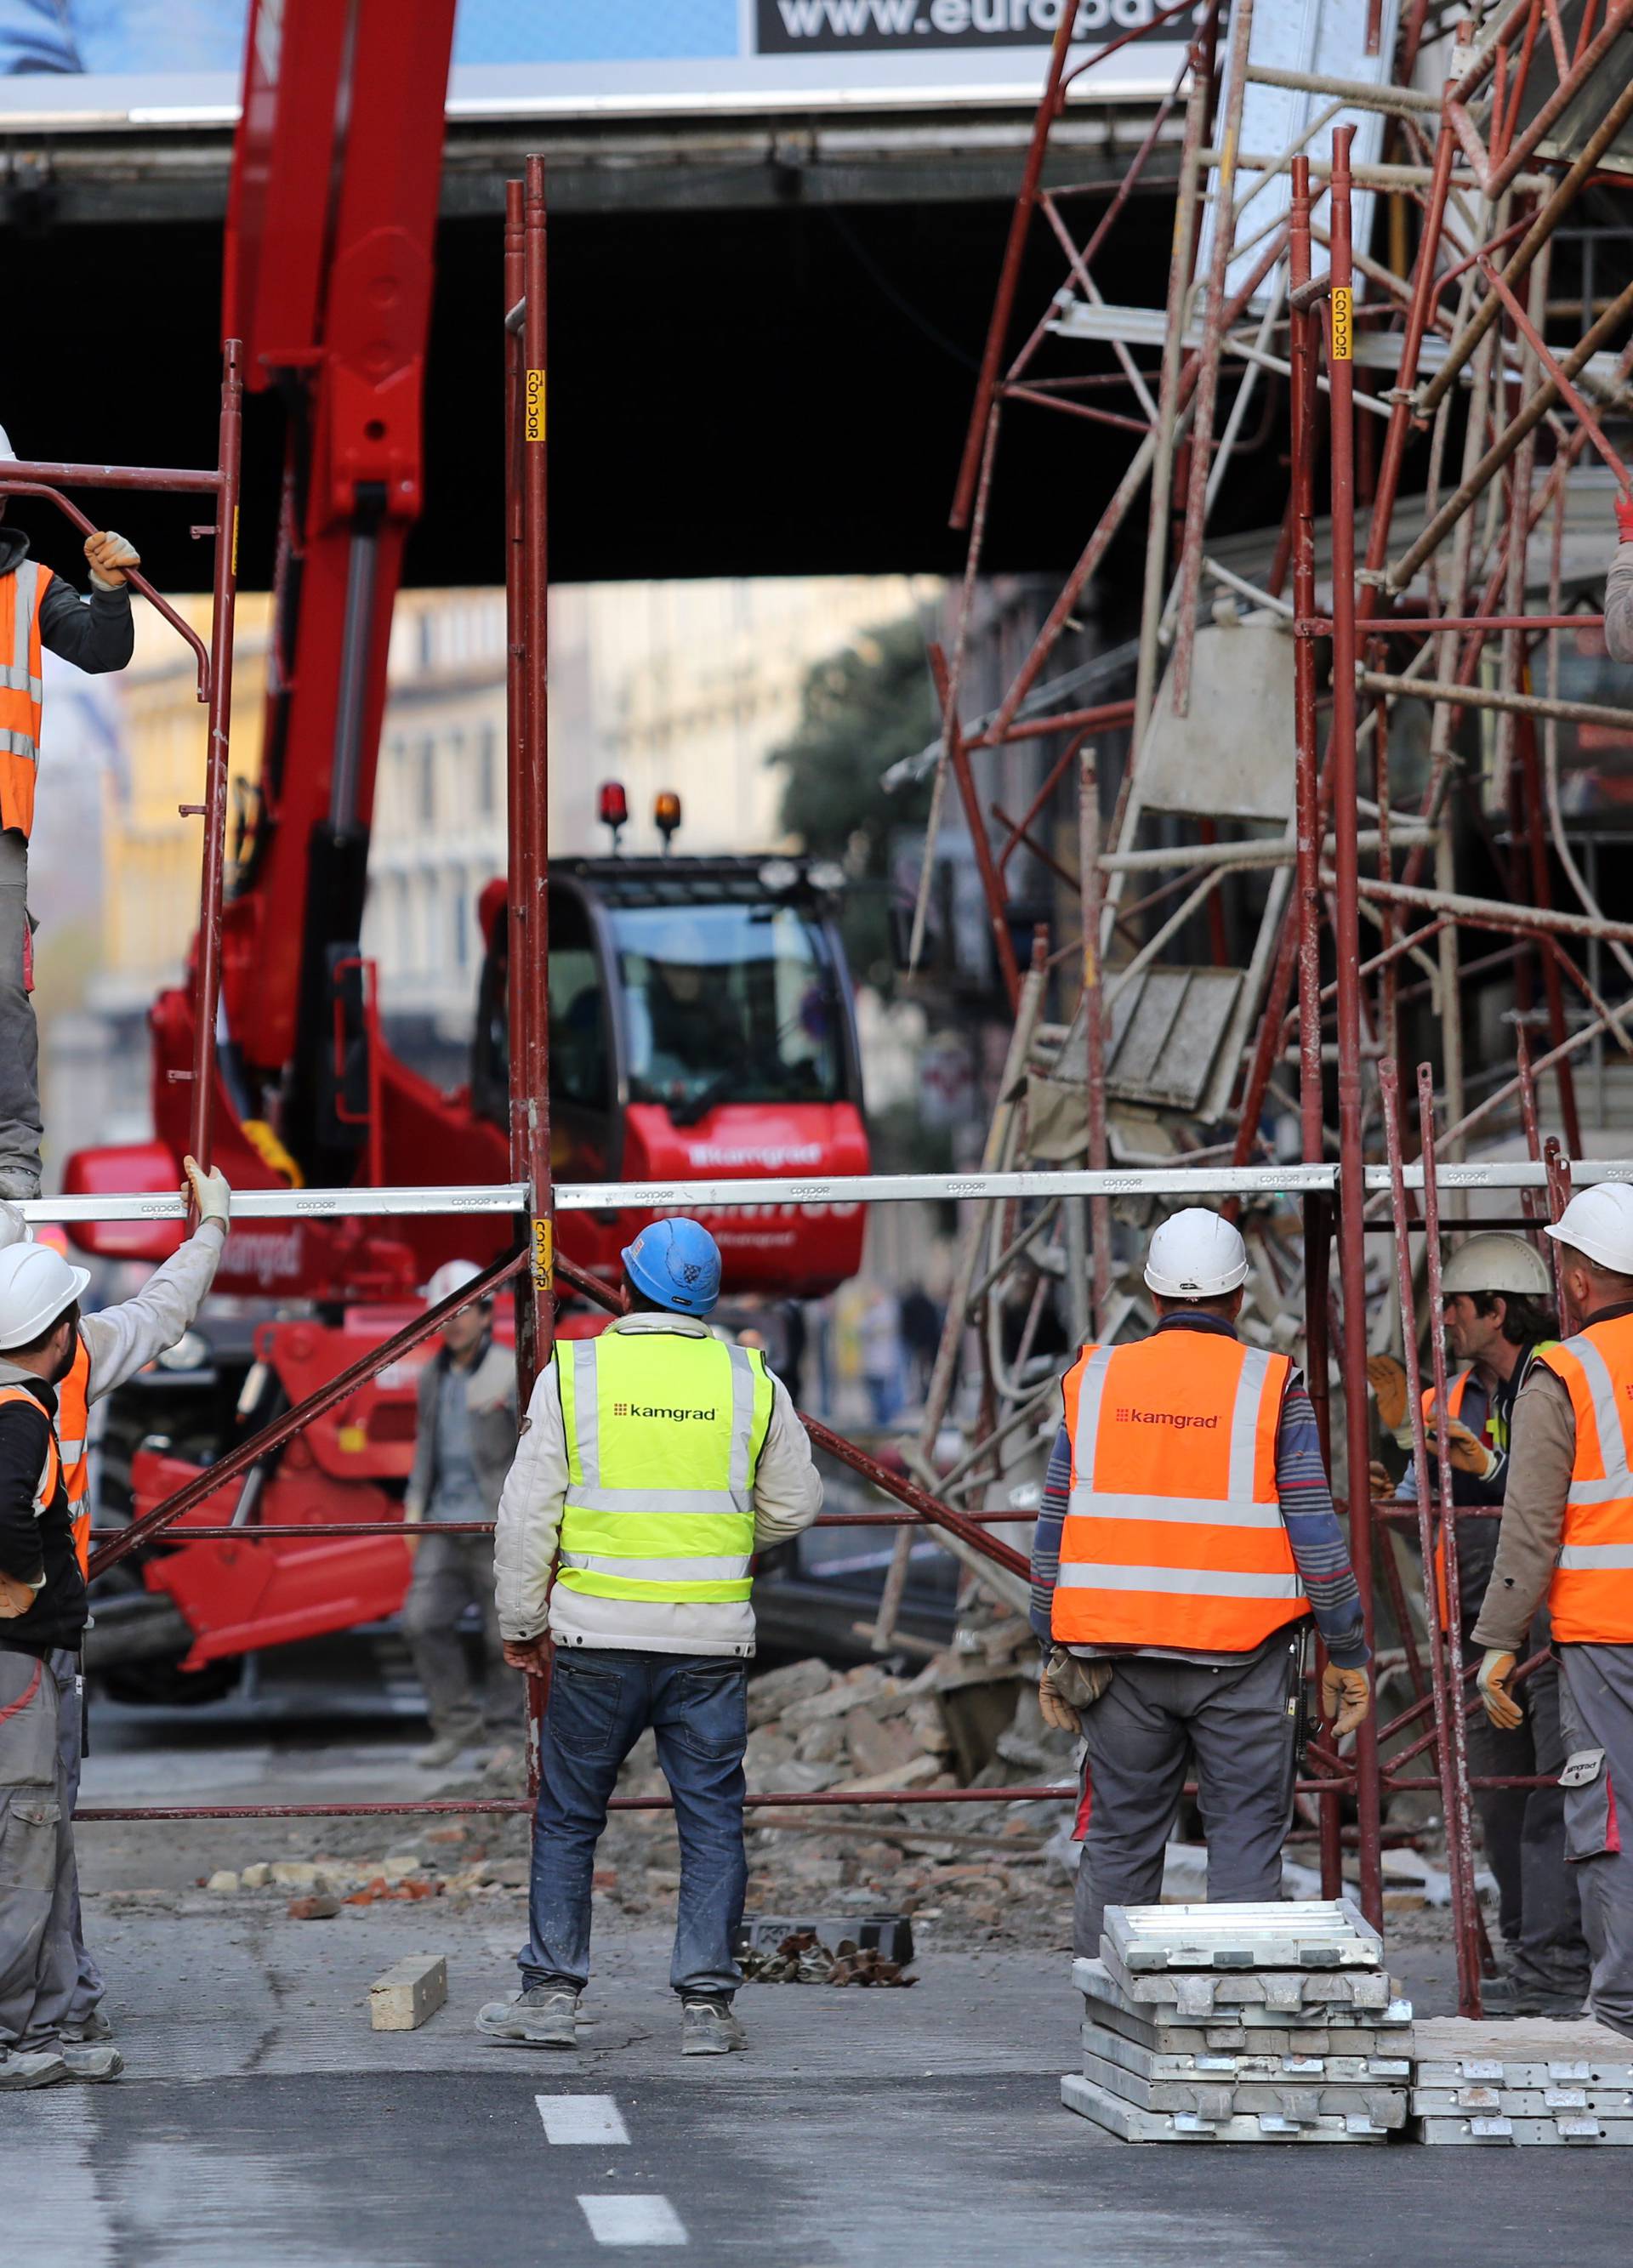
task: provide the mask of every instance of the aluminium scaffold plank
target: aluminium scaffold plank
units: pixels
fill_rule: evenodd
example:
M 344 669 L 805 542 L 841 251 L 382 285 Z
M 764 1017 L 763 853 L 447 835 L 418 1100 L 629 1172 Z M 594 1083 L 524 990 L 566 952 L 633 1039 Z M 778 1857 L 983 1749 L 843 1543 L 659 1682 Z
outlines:
M 1350 2049 L 1358 2032 L 1410 2042 L 1413 2005 L 1394 1992 L 1392 1980 L 1381 1973 L 1358 1972 L 1280 1977 L 1275 1972 L 1226 1976 L 1179 1972 L 1135 1977 L 1103 1962 L 1079 1959 L 1073 1965 L 1074 1983 L 1090 2002 L 1108 2002 L 1143 2026 L 1201 2030 L 1217 2026 L 1253 2032 L 1261 2028 L 1310 2036 L 1328 2029 L 1346 2035 L 1343 2044 Z M 1275 2000 L 1264 1997 L 1267 1985 L 1278 1987 Z
M 1064 2075 L 1060 2088 L 1064 2106 L 1122 2140 L 1145 2142 L 1290 2143 L 1384 2143 L 1390 2131 L 1376 2124 L 1364 2111 L 1347 2117 L 1322 2116 L 1304 2123 L 1271 2112 L 1239 2115 L 1211 2123 L 1183 2112 L 1165 2113 L 1143 2110 L 1075 2073 Z
M 1318 2124 L 1323 2118 L 1364 2119 L 1371 2127 L 1400 2132 L 1406 2124 L 1408 2095 L 1405 2086 L 1326 2083 L 1288 2078 L 1265 2080 L 1146 2079 L 1113 2059 L 1085 2051 L 1083 2075 L 1094 2087 L 1142 2111 L 1193 2117 L 1215 2126 L 1246 2117 L 1285 2120 L 1300 2126 Z
M 1335 1900 L 1202 1904 L 1105 1908 L 1104 1925 L 1106 1960 L 1135 1973 L 1177 1970 L 1332 1970 L 1355 1967 L 1380 1968 L 1384 1958 L 1383 1940 L 1347 1897 Z
M 1112 2026 L 1105 2010 L 1081 2028 L 1084 2051 L 1148 2081 L 1198 2080 L 1232 2087 L 1247 2083 L 1407 2088 L 1414 2075 L 1411 2057 L 1400 2052 L 1320 2053 L 1265 2051 L 1255 2043 L 1237 2050 L 1179 2051 L 1171 2046 L 1169 2029 L 1143 2028 L 1148 2036 L 1142 2040 Z

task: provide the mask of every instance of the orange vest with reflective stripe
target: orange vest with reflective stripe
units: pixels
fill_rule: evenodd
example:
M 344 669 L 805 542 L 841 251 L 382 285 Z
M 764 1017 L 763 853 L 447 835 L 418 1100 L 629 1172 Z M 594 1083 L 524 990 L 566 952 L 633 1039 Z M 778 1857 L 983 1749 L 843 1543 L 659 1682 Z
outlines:
M 47 1454 L 34 1496 L 34 1516 L 41 1517 L 48 1509 L 55 1497 L 62 1469 L 55 1428 L 50 1425 L 48 1416 L 33 1393 L 19 1384 L 0 1385 L 0 1409 L 11 1403 L 24 1403 L 41 1415 L 48 1417 L 48 1440 Z
M 12 572 L 0 576 L 0 829 L 18 829 L 26 839 L 32 829 L 43 703 L 40 607 L 51 579 L 51 571 L 26 557 Z
M 77 1341 L 73 1366 L 58 1387 L 57 1439 L 73 1528 L 74 1545 L 83 1576 L 88 1577 L 91 1515 L 88 1454 L 88 1353 L 82 1339 Z
M 1445 1555 L 1445 1519 L 1443 1513 L 1437 1528 L 1434 1550 L 1434 1570 L 1438 1615 L 1441 1630 L 1446 1629 L 1450 1618 Z M 1472 1365 L 1448 1384 L 1447 1413 L 1451 1420 L 1459 1419 L 1467 1386 L 1474 1370 Z M 1425 1428 L 1432 1425 L 1435 1415 L 1435 1396 L 1432 1386 L 1423 1390 L 1421 1400 Z
M 1053 1636 L 1066 1644 L 1171 1647 L 1202 1653 L 1250 1653 L 1278 1629 L 1309 1611 L 1278 1503 L 1275 1445 L 1290 1360 L 1217 1333 L 1164 1332 L 1126 1346 L 1085 1348 L 1064 1381 L 1065 1420 L 1072 1446 L 1071 1487 L 1052 1612 Z
M 1633 1471 L 1629 1468 L 1629 1425 L 1633 1424 L 1633 1315 L 1589 1326 L 1538 1357 L 1568 1388 L 1575 1414 L 1576 1449 L 1559 1554 L 1548 1599 L 1554 1638 L 1564 1643 L 1633 1644 Z

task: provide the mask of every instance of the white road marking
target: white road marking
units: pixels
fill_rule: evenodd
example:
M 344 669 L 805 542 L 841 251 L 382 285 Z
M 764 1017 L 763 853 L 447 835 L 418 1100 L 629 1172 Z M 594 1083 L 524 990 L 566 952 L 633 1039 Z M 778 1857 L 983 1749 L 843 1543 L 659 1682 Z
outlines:
M 689 2241 L 685 2228 L 666 2196 L 580 2195 L 578 2201 L 597 2242 L 610 2245 L 685 2245 Z
M 538 2095 L 535 2098 L 549 2143 L 555 2145 L 628 2144 L 630 2138 L 613 2096 L 602 2095 Z

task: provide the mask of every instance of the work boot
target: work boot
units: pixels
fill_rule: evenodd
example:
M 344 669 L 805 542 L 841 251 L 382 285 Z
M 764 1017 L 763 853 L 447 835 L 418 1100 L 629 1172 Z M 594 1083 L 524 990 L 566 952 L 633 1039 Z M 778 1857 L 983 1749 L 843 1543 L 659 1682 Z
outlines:
M 26 2049 L 0 2046 L 0 2090 L 22 2090 L 45 2087 L 68 2080 L 71 2074 L 63 2054 L 56 2048 Z
M 429 1745 L 416 1753 L 415 1761 L 421 1768 L 431 1770 L 446 1768 L 453 1764 L 462 1754 L 468 1743 L 461 1737 L 445 1734 L 435 1737 Z
M 86 2082 L 103 2082 L 118 2079 L 124 2070 L 124 2058 L 117 2047 L 106 2041 L 74 2043 L 63 2040 L 60 2052 L 71 2079 Z
M 480 2009 L 476 2028 L 487 2036 L 508 2043 L 529 2047 L 576 2049 L 577 2043 L 576 2014 L 579 1995 L 565 1987 L 541 1986 L 531 1989 L 513 2000 L 488 2003 Z
M 64 2022 L 58 2027 L 58 2037 L 64 2046 L 108 2041 L 114 2036 L 111 2022 L 101 2007 L 98 2006 L 92 2010 L 80 2023 Z
M 743 2027 L 736 2017 L 728 2000 L 698 1998 L 683 2001 L 683 2055 L 722 2055 L 744 2050 L 748 2044 Z
M 0 1199 L 25 1203 L 40 1197 L 41 1175 L 39 1170 L 10 1166 L 0 1167 Z

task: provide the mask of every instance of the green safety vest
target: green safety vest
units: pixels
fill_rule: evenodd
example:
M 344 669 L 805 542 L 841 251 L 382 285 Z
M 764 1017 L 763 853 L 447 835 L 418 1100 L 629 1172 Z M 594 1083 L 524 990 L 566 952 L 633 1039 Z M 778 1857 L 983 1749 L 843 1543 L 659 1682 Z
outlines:
M 569 1473 L 559 1541 L 558 1582 L 571 1590 L 598 1596 L 681 1604 L 748 1601 L 754 1540 L 753 1481 L 772 1410 L 772 1386 L 761 1352 L 682 1333 L 608 1331 L 594 1339 L 558 1344 L 554 1354 L 565 1425 Z

